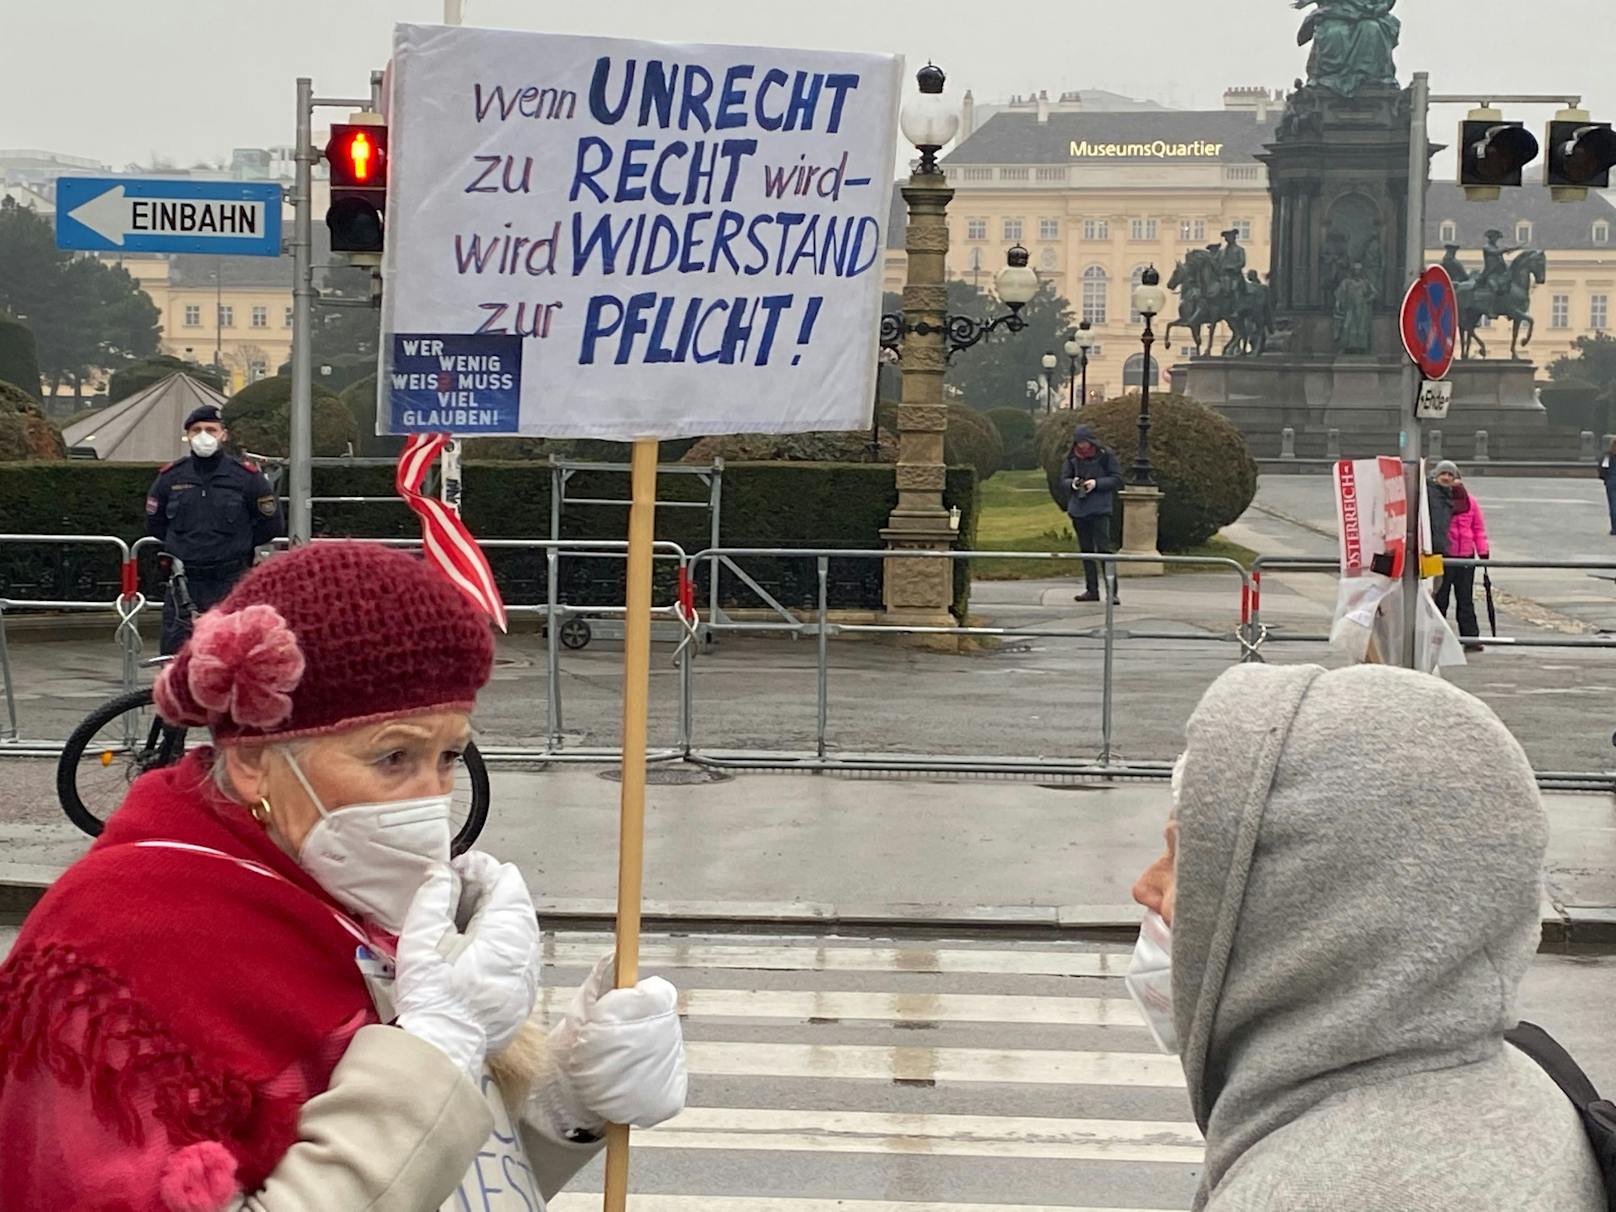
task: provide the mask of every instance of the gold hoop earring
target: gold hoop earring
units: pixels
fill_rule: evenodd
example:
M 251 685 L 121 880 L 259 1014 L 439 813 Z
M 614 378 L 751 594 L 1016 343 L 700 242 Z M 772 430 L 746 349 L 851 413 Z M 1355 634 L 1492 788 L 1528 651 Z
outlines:
M 267 798 L 261 797 L 256 805 L 250 808 L 251 815 L 258 823 L 267 825 L 272 815 L 272 808 Z

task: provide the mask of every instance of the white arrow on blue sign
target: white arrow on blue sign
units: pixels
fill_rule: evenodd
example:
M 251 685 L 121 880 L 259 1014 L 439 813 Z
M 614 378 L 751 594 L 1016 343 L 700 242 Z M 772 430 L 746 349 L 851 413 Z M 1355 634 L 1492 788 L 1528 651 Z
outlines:
M 78 250 L 227 255 L 278 256 L 281 251 L 282 190 L 278 184 L 130 177 L 60 177 L 57 183 L 56 235 L 58 248 Z

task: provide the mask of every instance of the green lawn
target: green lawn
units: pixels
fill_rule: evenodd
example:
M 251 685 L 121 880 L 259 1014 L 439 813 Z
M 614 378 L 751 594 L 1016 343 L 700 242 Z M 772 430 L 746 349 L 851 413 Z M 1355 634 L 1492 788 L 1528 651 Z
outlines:
M 977 525 L 976 549 L 989 551 L 1076 552 L 1076 539 L 1069 519 L 1050 497 L 1043 471 L 1002 471 L 981 486 L 981 505 Z M 1075 560 L 1070 563 L 1003 559 L 982 559 L 973 562 L 973 578 L 983 580 L 1042 579 L 1065 575 L 1080 575 L 1081 567 Z M 1216 535 L 1207 544 L 1182 554 L 1231 558 L 1249 566 L 1256 553 Z M 1168 572 L 1191 572 L 1191 567 L 1168 565 Z

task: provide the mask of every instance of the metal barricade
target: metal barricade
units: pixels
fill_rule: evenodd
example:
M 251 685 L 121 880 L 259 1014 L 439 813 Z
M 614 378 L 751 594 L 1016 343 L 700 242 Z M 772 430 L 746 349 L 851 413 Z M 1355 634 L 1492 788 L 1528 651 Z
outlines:
M 35 599 L 0 596 L 0 680 L 3 684 L 6 703 L 6 726 L 0 729 L 0 743 L 14 745 L 20 742 L 20 725 L 5 622 L 6 611 L 22 609 L 73 612 L 112 611 L 118 619 L 115 635 L 122 652 L 122 685 L 126 692 L 134 688 L 136 664 L 141 647 L 137 618 L 147 603 L 145 597 L 139 592 L 131 549 L 124 541 L 112 536 L 87 535 L 0 534 L 0 545 L 82 545 L 92 547 L 109 547 L 117 554 L 120 578 L 120 593 L 111 601 L 88 601 L 76 599 Z
M 1233 646 L 1238 661 L 1262 661 L 1267 644 L 1329 643 L 1327 632 L 1288 632 L 1264 620 L 1264 574 L 1340 573 L 1334 557 L 1259 557 L 1249 570 L 1233 559 L 1214 557 L 1095 555 L 1073 552 L 927 551 L 711 547 L 691 555 L 673 542 L 657 542 L 653 558 L 677 566 L 677 599 L 652 611 L 677 625 L 682 639 L 673 655 L 679 677 L 676 743 L 647 755 L 654 762 L 684 761 L 712 768 L 863 772 L 1161 778 L 1169 771 L 1168 759 L 1120 759 L 1115 745 L 1116 654 L 1119 641 L 1152 641 Z M 1100 647 L 1100 751 L 1092 758 L 958 757 L 934 754 L 832 753 L 829 741 L 832 637 L 893 636 L 1099 641 Z M 830 598 L 832 562 L 896 560 L 1014 560 L 1066 568 L 1089 560 L 1102 565 L 1108 581 L 1129 564 L 1164 565 L 1234 575 L 1239 588 L 1239 620 L 1225 631 L 1119 626 L 1109 592 L 1104 595 L 1104 619 L 1091 626 L 890 625 L 882 622 L 832 622 Z M 699 647 L 691 639 L 703 634 L 788 635 L 815 640 L 814 748 L 801 752 L 730 751 L 698 744 L 693 664 Z M 623 560 L 628 546 L 623 541 L 492 539 L 481 542 L 487 550 L 528 549 L 543 552 L 546 585 L 543 601 L 508 603 L 511 616 L 537 618 L 545 624 L 545 719 L 542 744 L 491 745 L 483 751 L 492 763 L 549 762 L 603 763 L 621 760 L 620 749 L 567 744 L 562 676 L 561 623 L 581 613 L 622 618 L 626 606 L 568 604 L 561 591 L 560 565 L 563 559 Z M 0 543 L 79 543 L 111 547 L 122 566 L 121 592 L 113 602 L 0 598 L 0 676 L 4 683 L 9 725 L 0 738 L 16 744 L 19 733 L 13 670 L 5 632 L 7 609 L 109 610 L 117 615 L 125 689 L 133 689 L 140 645 L 137 622 L 148 601 L 139 591 L 136 560 L 156 539 L 143 539 L 131 546 L 111 536 L 0 535 Z M 698 567 L 735 569 L 748 559 L 813 560 L 813 614 L 792 614 L 743 571 L 739 583 L 753 588 L 766 607 L 762 621 L 746 621 L 722 612 L 699 622 L 695 616 L 693 571 Z M 1616 648 L 1616 635 L 1548 636 L 1485 637 L 1486 644 L 1522 648 Z M 1616 573 L 1613 561 L 1451 560 L 1453 566 Z M 1616 776 L 1609 772 L 1539 771 L 1544 786 L 1616 788 Z M 386 546 L 420 548 L 420 539 L 383 539 Z
M 1252 593 L 1247 618 L 1248 631 L 1263 630 L 1262 643 L 1329 643 L 1330 633 L 1290 634 L 1270 632 L 1261 619 L 1261 589 L 1264 573 L 1320 573 L 1341 575 L 1338 557 L 1281 557 L 1259 556 L 1253 562 L 1251 569 Z M 1504 570 L 1616 572 L 1616 561 L 1485 560 L 1470 558 L 1443 558 L 1446 566 Z M 1616 648 L 1616 634 L 1577 637 L 1489 636 L 1483 638 L 1489 646 L 1524 648 L 1578 648 L 1601 649 Z
M 1161 640 L 1245 644 L 1242 625 L 1223 635 L 1190 632 L 1116 628 L 1112 595 L 1104 592 L 1104 626 L 1074 629 L 830 623 L 828 600 L 829 565 L 832 560 L 935 560 L 1006 559 L 1056 563 L 1093 562 L 1103 565 L 1105 582 L 1125 565 L 1171 565 L 1232 572 L 1239 578 L 1241 603 L 1250 600 L 1251 586 L 1246 569 L 1235 560 L 1221 557 L 1090 555 L 1074 552 L 1037 552 L 889 550 L 738 548 L 707 549 L 690 557 L 693 564 L 720 560 L 728 567 L 745 558 L 802 558 L 816 561 L 817 611 L 814 622 L 745 622 L 709 620 L 702 628 L 717 633 L 787 634 L 817 637 L 816 743 L 813 755 L 740 755 L 701 751 L 691 744 L 685 756 L 697 764 L 726 768 L 1006 774 L 1060 774 L 1161 777 L 1170 770 L 1170 761 L 1116 763 L 1113 751 L 1114 658 L 1117 640 Z M 1101 714 L 1102 748 L 1094 761 L 1013 758 L 992 759 L 919 758 L 872 754 L 830 758 L 827 745 L 829 675 L 828 638 L 859 634 L 1100 640 L 1102 644 Z M 766 604 L 778 611 L 784 609 L 770 598 Z

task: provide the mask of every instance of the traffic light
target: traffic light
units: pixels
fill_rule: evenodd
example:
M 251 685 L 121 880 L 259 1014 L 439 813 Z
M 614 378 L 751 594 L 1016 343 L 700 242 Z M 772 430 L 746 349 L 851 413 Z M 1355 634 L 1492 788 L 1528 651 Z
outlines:
M 1586 111 L 1579 109 L 1563 109 L 1549 123 L 1546 142 L 1547 158 L 1545 177 L 1556 202 L 1576 202 L 1585 200 L 1589 188 L 1609 188 L 1612 165 L 1616 165 L 1616 135 L 1610 123 L 1593 123 Z
M 384 241 L 388 151 L 388 129 L 377 114 L 355 114 L 349 123 L 333 125 L 325 152 L 330 172 L 330 200 L 326 215 L 333 251 L 349 253 L 354 264 L 378 264 Z
M 1536 139 L 1521 122 L 1504 122 L 1500 110 L 1489 108 L 1472 109 L 1460 129 L 1460 183 L 1470 201 L 1497 201 L 1501 195 L 1501 187 L 1516 187 L 1522 185 L 1522 168 L 1537 156 L 1540 147 Z

